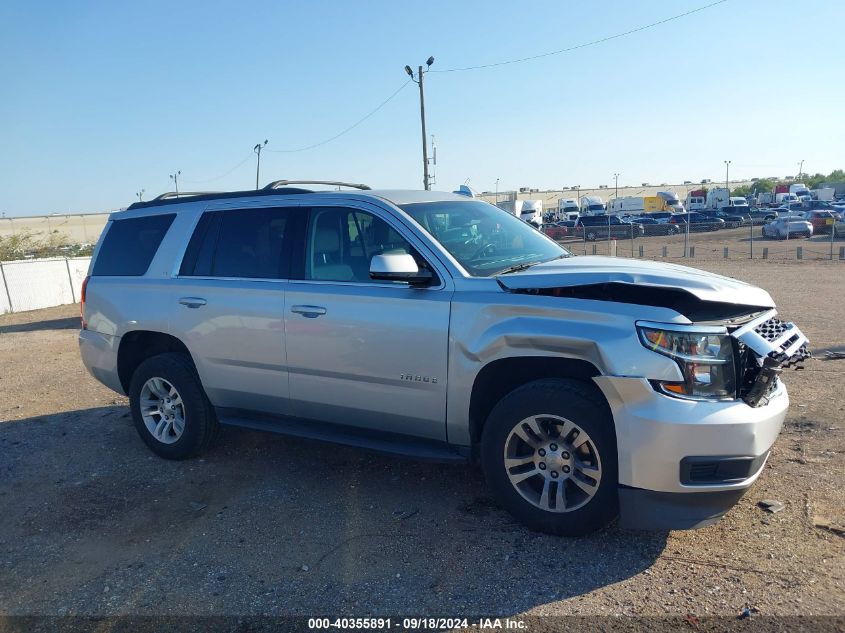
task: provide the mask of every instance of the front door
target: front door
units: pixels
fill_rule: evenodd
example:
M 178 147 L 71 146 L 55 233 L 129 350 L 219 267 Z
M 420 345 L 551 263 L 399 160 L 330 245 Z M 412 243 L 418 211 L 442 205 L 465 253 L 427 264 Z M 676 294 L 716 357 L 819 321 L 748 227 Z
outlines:
M 394 219 L 387 221 L 373 212 L 347 207 L 317 207 L 310 210 L 301 280 L 290 281 L 286 295 L 285 327 L 292 413 L 297 417 L 445 441 L 448 334 L 452 282 L 441 274 L 429 288 L 412 288 L 403 283 L 373 282 L 369 277 L 369 265 L 372 255 L 403 252 L 413 254 L 420 264 L 432 268 L 400 233 L 401 227 Z

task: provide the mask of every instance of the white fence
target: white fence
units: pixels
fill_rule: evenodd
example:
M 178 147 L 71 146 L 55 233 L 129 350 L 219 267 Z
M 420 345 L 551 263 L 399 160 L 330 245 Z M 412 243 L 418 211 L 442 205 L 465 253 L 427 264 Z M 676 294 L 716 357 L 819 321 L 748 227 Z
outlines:
M 0 314 L 31 310 L 78 302 L 81 294 L 81 287 L 90 263 L 90 257 L 59 258 L 13 261 L 0 263 Z

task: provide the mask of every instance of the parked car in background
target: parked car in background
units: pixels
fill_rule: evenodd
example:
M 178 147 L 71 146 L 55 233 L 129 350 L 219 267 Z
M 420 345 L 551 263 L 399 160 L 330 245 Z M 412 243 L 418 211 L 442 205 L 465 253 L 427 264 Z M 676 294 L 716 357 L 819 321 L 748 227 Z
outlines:
M 646 217 L 653 219 L 660 223 L 667 223 L 674 214 L 673 212 L 665 211 L 657 212 L 649 213 Z
M 811 223 L 815 234 L 826 233 L 830 233 L 834 224 L 836 219 L 831 211 L 808 211 L 803 213 L 804 218 Z
M 542 225 L 542 232 L 551 238 L 557 240 L 567 236 L 569 233 L 568 228 L 560 226 L 556 223 L 548 223 Z
M 679 225 L 680 231 L 685 231 L 687 222 L 689 222 L 689 231 L 715 231 L 724 228 L 725 224 L 724 220 L 701 213 L 692 212 L 694 213 L 676 214 L 668 221 L 674 225 Z
M 670 235 L 679 233 L 680 229 L 679 225 L 666 222 L 662 222 L 647 216 L 653 214 L 649 214 L 646 216 L 642 216 L 632 221 L 640 225 L 643 227 L 644 235 Z
M 777 239 L 790 239 L 794 237 L 805 237 L 810 238 L 813 234 L 813 225 L 808 221 L 798 218 L 784 217 L 786 218 L 779 218 L 770 222 L 762 226 L 762 236 Z
M 589 241 L 593 241 L 598 239 L 617 238 L 629 238 L 633 235 L 635 237 L 644 235 L 643 225 L 624 222 L 616 216 L 604 215 L 598 216 L 581 216 L 576 222 L 576 230 L 575 234 L 585 238 Z
M 835 221 L 834 226 L 834 237 L 845 237 L 845 219 L 840 219 Z
M 777 218 L 777 214 L 774 209 L 764 208 L 752 208 L 748 214 L 750 221 L 757 224 L 767 222 Z
M 736 228 L 751 220 L 748 216 L 735 212 L 733 207 L 724 207 L 720 210 L 716 211 L 706 211 L 701 213 L 711 218 L 723 220 L 725 224 L 724 228 Z

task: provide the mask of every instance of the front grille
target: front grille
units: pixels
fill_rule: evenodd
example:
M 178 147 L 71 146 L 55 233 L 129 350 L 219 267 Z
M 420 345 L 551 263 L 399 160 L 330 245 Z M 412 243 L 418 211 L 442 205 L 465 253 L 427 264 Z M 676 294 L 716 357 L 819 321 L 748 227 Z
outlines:
M 733 330 L 731 334 L 735 340 L 736 362 L 738 385 L 737 395 L 751 406 L 760 406 L 766 404 L 778 385 L 778 376 L 783 368 L 801 369 L 804 361 L 810 357 L 807 339 L 794 324 L 775 318 L 772 310 L 770 318 L 748 323 Z
M 774 341 L 784 333 L 790 325 L 776 318 L 771 318 L 754 328 L 754 331 L 768 341 Z

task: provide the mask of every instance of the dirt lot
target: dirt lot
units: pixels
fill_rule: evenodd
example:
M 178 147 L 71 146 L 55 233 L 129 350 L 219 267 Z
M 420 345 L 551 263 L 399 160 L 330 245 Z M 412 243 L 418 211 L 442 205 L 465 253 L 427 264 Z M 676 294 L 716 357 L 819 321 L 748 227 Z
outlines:
M 804 371 L 786 375 L 793 402 L 783 431 L 761 479 L 721 523 L 699 531 L 642 533 L 611 528 L 587 538 L 565 539 L 531 533 L 494 505 L 476 469 L 413 462 L 346 448 L 234 429 L 225 431 L 219 444 L 203 459 L 177 463 L 157 459 L 143 446 L 130 422 L 127 403 L 85 374 L 76 350 L 77 306 L 0 317 L 0 614 L 263 614 L 400 615 L 523 614 L 737 615 L 747 606 L 766 614 L 845 614 L 845 388 L 845 360 L 819 360 L 823 350 L 844 350 L 845 263 L 725 262 L 703 264 L 706 268 L 763 285 L 772 292 L 784 317 L 797 321 L 810 338 L 816 357 Z M 783 501 L 786 510 L 771 515 L 756 505 L 763 498 Z
M 692 231 L 689 236 L 689 246 L 694 247 L 694 260 L 699 261 L 724 260 L 724 248 L 728 247 L 728 259 L 742 261 L 750 258 L 752 251 L 755 259 L 761 259 L 765 255 L 767 259 L 775 261 L 796 261 L 798 257 L 797 248 L 801 247 L 803 260 L 829 260 L 831 251 L 831 234 L 818 234 L 810 238 L 797 238 L 782 240 L 762 237 L 760 226 L 750 226 L 714 231 Z M 639 248 L 643 247 L 643 257 L 661 259 L 664 245 L 669 259 L 683 258 L 686 234 L 682 233 L 678 235 L 647 235 L 633 240 L 633 255 L 639 258 Z M 576 254 L 592 254 L 594 245 L 598 255 L 608 254 L 609 245 L 606 239 L 588 243 L 570 236 L 560 241 Z M 617 244 L 617 254 L 621 256 L 632 256 L 631 239 L 618 239 Z M 832 243 L 833 258 L 839 260 L 841 247 L 845 247 L 845 237 L 835 237 Z

